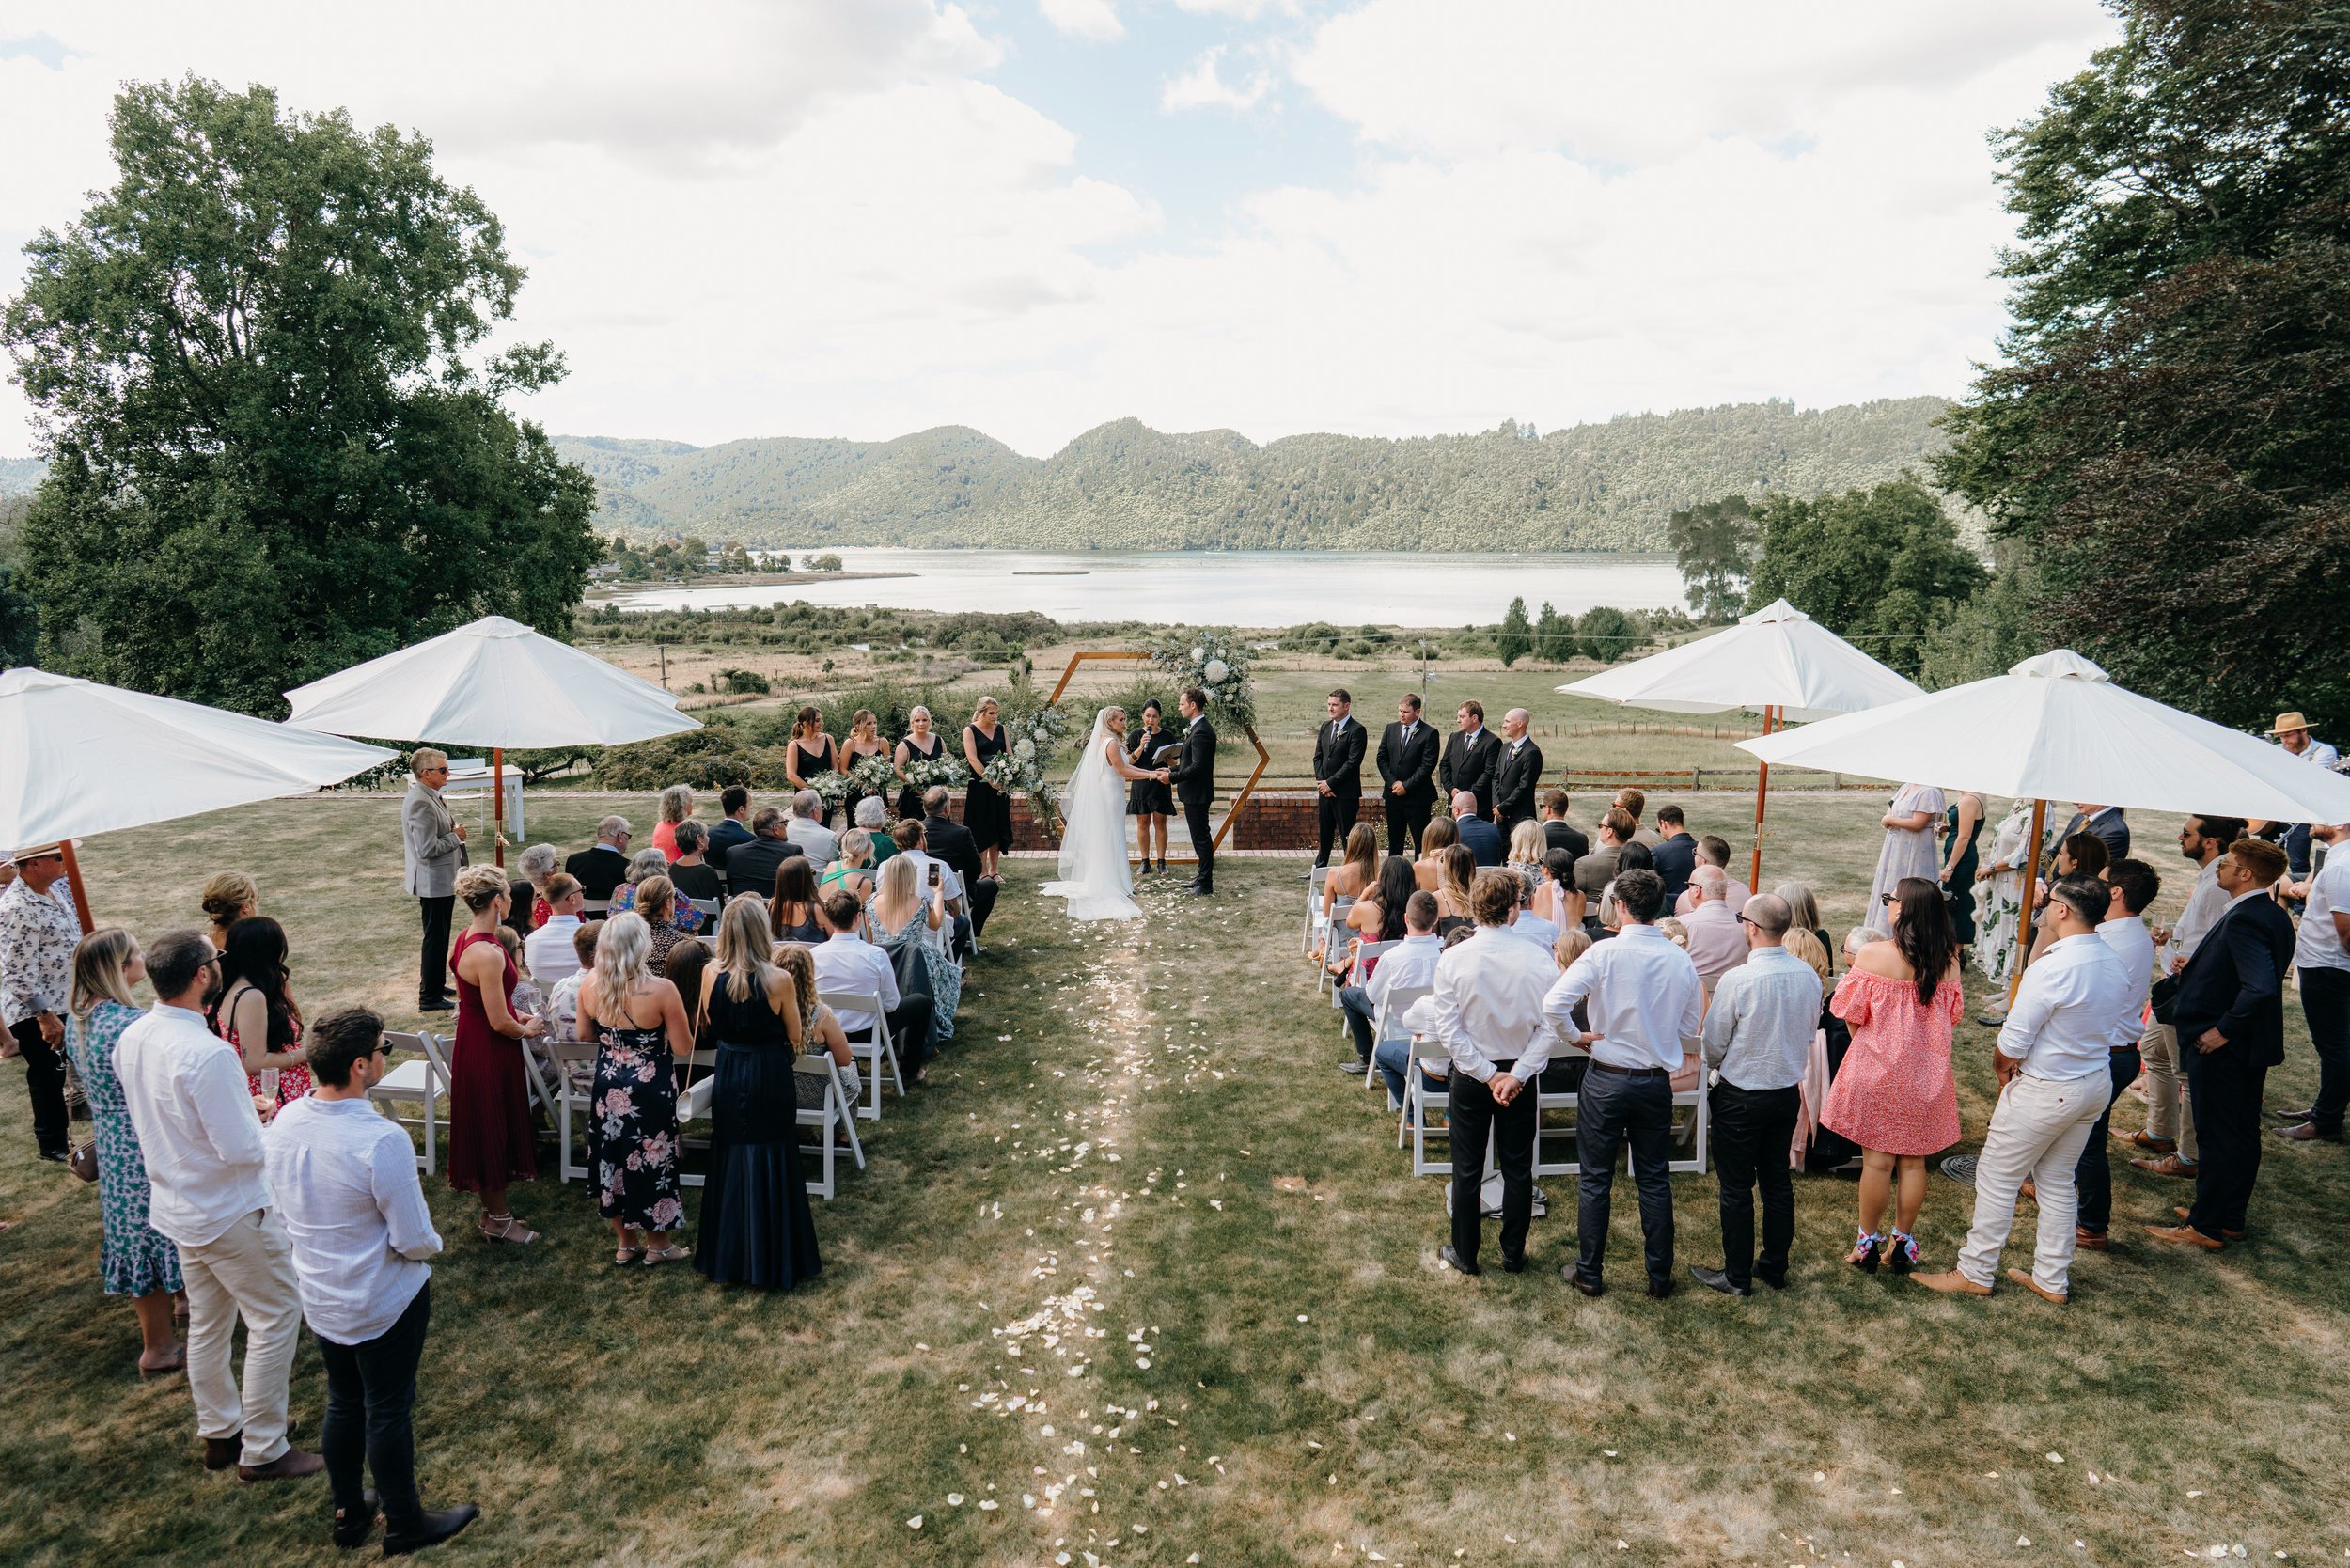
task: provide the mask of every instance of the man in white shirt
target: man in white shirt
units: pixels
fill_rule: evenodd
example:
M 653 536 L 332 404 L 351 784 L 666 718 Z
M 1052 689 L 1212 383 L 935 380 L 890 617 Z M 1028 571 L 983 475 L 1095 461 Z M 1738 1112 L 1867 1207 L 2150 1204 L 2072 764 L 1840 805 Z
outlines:
M 302 1321 L 286 1233 L 270 1205 L 260 1120 L 243 1063 L 206 1026 L 203 1008 L 219 991 L 218 956 L 202 932 L 185 929 L 164 934 L 148 950 L 148 976 L 160 1001 L 124 1030 L 114 1062 L 151 1183 L 149 1223 L 178 1248 L 190 1306 L 186 1365 L 208 1470 L 236 1465 L 242 1481 L 263 1481 L 310 1475 L 323 1467 L 319 1455 L 291 1449 L 287 1442 L 289 1376 Z M 242 1395 L 230 1367 L 234 1329 L 241 1314 L 247 1328 Z
M 1382 956 L 1365 986 L 1345 988 L 1348 993 L 1360 997 L 1359 1012 L 1355 1004 L 1348 1004 L 1347 1018 L 1358 1050 L 1368 1054 L 1387 1085 L 1390 1109 L 1401 1109 L 1404 1099 L 1404 1074 L 1409 1064 L 1409 1034 L 1383 1041 L 1372 1039 L 1379 1013 L 1396 990 L 1433 986 L 1443 943 L 1434 933 L 1440 908 L 1434 893 L 1415 892 L 1405 905 L 1405 936 L 1399 945 Z
M 821 797 L 814 790 L 802 790 L 793 796 L 791 818 L 786 827 L 785 839 L 800 846 L 812 864 L 821 869 L 838 859 L 838 839 L 822 822 L 824 808 Z
M 2342 1141 L 2345 1107 L 2350 1107 L 2350 825 L 2328 824 L 2312 827 L 2311 835 L 2330 847 L 2323 870 L 2295 891 L 2307 902 L 2297 933 L 2295 959 L 2302 1008 L 2321 1074 L 2315 1100 L 2308 1108 L 2287 1114 L 2288 1124 L 2275 1129 L 2276 1135 L 2292 1141 Z
M 2052 886 L 2046 906 L 2057 940 L 2024 973 L 2016 999 L 1998 1036 L 1995 1064 L 2001 1090 L 1977 1166 L 1973 1219 L 1953 1270 L 1915 1277 L 1919 1284 L 1942 1293 L 1990 1295 L 2025 1179 L 2033 1180 L 2039 1207 L 2033 1269 L 2007 1269 L 2007 1278 L 2057 1304 L 2067 1300 L 2077 1209 L 2074 1172 L 2090 1132 L 2107 1103 L 2109 1058 L 2115 1043 L 2136 1034 L 2135 987 L 2122 958 L 2097 933 L 2108 902 L 2106 886 L 2092 879 L 2068 877 Z
M 567 873 L 556 873 L 547 880 L 545 895 L 552 913 L 544 925 L 530 933 L 524 942 L 525 962 L 529 977 L 544 995 L 581 968 L 574 946 L 575 933 L 584 922 L 585 893 L 580 884 Z
M 902 995 L 889 953 L 865 941 L 859 933 L 863 912 L 854 895 L 837 886 L 822 892 L 817 900 L 818 917 L 827 933 L 827 939 L 811 949 L 819 993 L 844 992 L 876 996 L 887 1023 L 901 1072 L 909 1083 L 918 1080 L 931 1049 L 932 998 L 926 993 Z M 845 1035 L 854 1042 L 870 1037 L 877 1018 L 872 1011 L 836 1009 L 836 1016 Z
M 1713 1067 L 1710 1099 L 1712 1153 L 1718 1182 L 1724 1264 L 1719 1270 L 1691 1264 L 1690 1275 L 1708 1289 L 1750 1297 L 1756 1277 L 1775 1289 L 1784 1289 L 1794 1228 L 1794 1202 L 1788 1157 L 1800 1110 L 1800 1091 L 1821 1012 L 1822 986 L 1816 971 L 1782 946 L 1792 917 L 1785 901 L 1767 894 L 1752 900 L 1735 919 L 1751 948 L 1748 962 L 1722 975 L 1702 1024 L 1704 1056 Z M 1756 1259 L 1753 1192 L 1760 1186 L 1763 1215 L 1762 1253 Z
M 1690 890 L 1698 895 L 1698 902 L 1683 918 L 1687 933 L 1687 950 L 1703 988 L 1710 995 L 1725 975 L 1747 961 L 1747 929 L 1728 903 L 1728 876 L 1717 867 L 1700 864 L 1690 878 Z
M 1449 1142 L 1451 1150 L 1450 1241 L 1439 1250 L 1441 1262 L 1465 1275 L 1479 1275 L 1484 1168 L 1489 1133 L 1504 1191 L 1500 1240 L 1505 1272 L 1522 1273 L 1531 1215 L 1537 1104 L 1532 1088 L 1550 1058 L 1555 1031 L 1543 1013 L 1544 996 L 1557 970 L 1549 955 L 1510 933 L 1508 923 L 1518 905 L 1520 880 L 1506 869 L 1479 870 L 1469 891 L 1475 933 L 1438 957 L 1434 982 L 1439 1033 L 1450 1058 L 1448 1093 Z
M 1577 1104 L 1579 1257 L 1562 1275 L 1585 1295 L 1597 1296 L 1604 1291 L 1603 1263 L 1610 1214 L 1615 1161 L 1627 1140 L 1644 1234 L 1648 1294 L 1660 1298 L 1672 1294 L 1673 1221 L 1669 1178 L 1673 1075 L 1685 1068 L 1693 1074 L 1703 1009 L 1703 989 L 1690 957 L 1653 925 L 1664 905 L 1662 880 L 1652 870 L 1637 869 L 1616 875 L 1611 888 L 1623 925 L 1615 939 L 1594 943 L 1549 989 L 1543 1010 L 1562 1038 L 1589 1048 L 1590 1059 Z M 1586 1003 L 1590 1030 L 1577 1031 L 1572 1018 L 1577 1003 Z
M 2105 1107 L 2092 1127 L 2074 1173 L 2077 1202 L 2076 1247 L 2096 1251 L 2105 1251 L 2111 1207 L 2110 1162 L 2107 1146 L 2112 1106 L 2143 1069 L 2138 1043 L 2147 1002 L 2158 963 L 2155 946 L 2142 915 L 2160 892 L 2160 880 L 2152 867 L 2132 857 L 2111 861 L 2102 874 L 2109 901 L 2096 933 L 2121 960 L 2131 982 L 2126 1027 L 2117 1035 L 2109 1054 L 2109 1086 Z
M 2302 713 L 2295 711 L 2278 714 L 2277 723 L 2268 733 L 2285 752 L 2326 770 L 2339 770 L 2341 763 L 2336 746 L 2315 739 Z M 2311 827 L 2307 823 L 2285 824 L 2280 839 L 2287 854 L 2291 879 L 2305 879 L 2310 871 Z M 2253 821 L 2248 826 L 2255 837 L 2267 837 L 2279 823 Z
M 335 1506 L 334 1543 L 349 1550 L 366 1542 L 377 1512 L 363 1494 L 366 1472 L 371 1469 L 386 1529 L 385 1555 L 414 1550 L 453 1536 L 478 1513 L 471 1504 L 428 1513 L 421 1506 L 414 1473 L 413 1413 L 418 1363 L 430 1318 L 429 1262 L 443 1248 L 425 1201 L 408 1133 L 374 1110 L 367 1092 L 387 1071 L 382 1019 L 365 1009 L 341 1009 L 314 1020 L 306 1037 L 313 1090 L 282 1109 L 263 1136 L 270 1185 L 279 1201 L 305 1316 L 318 1341 L 329 1388 L 321 1443 Z
M 2138 1046 L 2146 1076 L 2147 1126 L 2125 1140 L 2148 1152 L 2131 1161 L 2134 1168 L 2156 1175 L 2195 1179 L 2200 1170 L 2200 1151 L 2187 1093 L 2166 984 L 2154 995 L 2154 1020 L 2141 1031 Z M 2167 980 L 2180 973 L 2230 901 L 2217 883 L 2217 862 L 2235 839 L 2246 835 L 2245 820 L 2198 814 L 2187 817 L 2178 835 L 2181 855 L 2200 867 L 2185 908 L 2159 950 Z

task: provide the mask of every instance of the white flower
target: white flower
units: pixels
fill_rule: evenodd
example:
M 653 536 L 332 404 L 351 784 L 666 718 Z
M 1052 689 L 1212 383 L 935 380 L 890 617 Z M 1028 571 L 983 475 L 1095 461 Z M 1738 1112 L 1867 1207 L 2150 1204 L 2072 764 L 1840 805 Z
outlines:
M 1204 648 L 1195 646 L 1190 651 L 1190 657 L 1195 666 L 1202 662 L 1207 657 Z
M 1210 659 L 1205 664 L 1203 672 L 1210 683 L 1214 685 L 1221 685 L 1229 676 L 1230 670 L 1223 659 Z
M 1024 739 L 1018 743 L 1015 748 L 1016 754 L 1025 760 L 1033 757 L 1035 753 L 1035 745 L 1033 740 Z

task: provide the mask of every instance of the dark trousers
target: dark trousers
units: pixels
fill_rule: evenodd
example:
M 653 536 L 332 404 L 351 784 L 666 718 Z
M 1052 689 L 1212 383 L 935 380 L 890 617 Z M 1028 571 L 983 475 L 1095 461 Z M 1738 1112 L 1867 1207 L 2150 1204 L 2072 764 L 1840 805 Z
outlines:
M 908 991 L 901 988 L 901 1004 L 885 1013 L 892 1042 L 902 1068 L 907 1071 L 916 1069 L 935 1054 L 932 1042 L 934 1003 L 932 996 L 925 991 Z
M 1374 1008 L 1365 988 L 1358 986 L 1345 986 L 1339 991 L 1339 998 L 1344 1021 L 1353 1038 L 1359 1058 L 1365 1064 L 1371 1060 L 1374 1044 Z
M 2289 870 L 2295 881 L 2305 880 L 2310 871 L 2311 837 L 2309 823 L 2288 825 L 2283 835 L 2282 845 L 2288 855 Z
M 25 1063 L 34 1135 L 39 1151 L 48 1153 L 70 1152 L 67 1105 L 65 1100 L 66 1062 L 63 1052 L 49 1045 L 42 1038 L 37 1017 L 29 1017 L 8 1027 Z
M 1185 799 L 1181 803 L 1188 833 L 1198 862 L 1197 885 L 1205 891 L 1213 888 L 1214 842 L 1210 823 L 1210 800 L 1203 799 Z
M 1314 865 L 1327 866 L 1334 841 L 1341 845 L 1358 818 L 1360 808 L 1359 792 L 1352 793 L 1317 794 L 1318 848 Z
M 1794 1231 L 1794 1205 L 1789 1154 L 1801 1105 L 1798 1086 L 1748 1091 L 1725 1080 L 1714 1085 L 1710 1097 L 1712 1152 L 1717 1176 L 1725 1273 L 1739 1287 L 1750 1287 L 1756 1272 L 1773 1280 L 1784 1280 Z M 1762 1245 L 1759 1262 L 1755 1254 L 1754 1189 L 1759 1186 L 1762 1200 Z
M 2304 966 L 2298 969 L 2302 1004 L 2311 1043 L 2319 1060 L 2320 1077 L 2311 1122 L 2314 1132 L 2339 1135 L 2343 1131 L 2345 1108 L 2350 1106 L 2350 969 Z
M 965 879 L 965 892 L 969 909 L 970 934 L 975 940 L 983 934 L 984 926 L 996 902 L 1000 887 L 997 879 L 986 877 Z
M 2075 1171 L 2077 1199 L 2076 1227 L 2101 1235 L 2108 1229 L 2111 1208 L 2111 1174 L 2107 1145 L 2111 1107 L 2142 1070 L 2140 1053 L 2134 1043 L 2127 1048 L 2109 1052 L 2109 1090 L 2104 1110 L 2093 1125 Z
M 1388 850 L 1391 855 L 1404 855 L 1407 841 L 1412 854 L 1418 853 L 1423 832 L 1431 817 L 1432 802 L 1415 801 L 1389 793 L 1384 797 L 1383 808 L 1388 829 Z
M 450 934 L 454 896 L 419 897 L 422 925 L 418 999 L 421 1004 L 436 1004 L 446 999 L 449 975 Z
M 1448 1095 L 1449 1137 L 1452 1161 L 1450 1240 L 1454 1252 L 1465 1265 L 1476 1263 L 1481 1239 L 1483 1175 L 1489 1135 L 1503 1184 L 1503 1211 L 1499 1243 L 1505 1262 L 1523 1258 L 1531 1216 L 1533 1184 L 1532 1168 L 1537 1121 L 1535 1091 L 1530 1084 L 1506 1107 L 1496 1104 L 1490 1088 L 1456 1067 L 1449 1075 Z
M 1651 1282 L 1663 1285 L 1671 1279 L 1673 1256 L 1673 1217 L 1668 1174 L 1672 1095 L 1668 1075 L 1660 1072 L 1637 1076 L 1606 1071 L 1592 1062 L 1583 1081 L 1577 1103 L 1579 1278 L 1591 1284 L 1603 1283 L 1603 1263 L 1610 1218 L 1615 1160 L 1627 1142 L 1644 1235 L 1646 1270 Z
M 2200 1027 L 2180 1028 L 2179 1052 L 2185 1062 L 2201 1155 L 2195 1199 L 2187 1222 L 2207 1238 L 2219 1239 L 2223 1231 L 2244 1231 L 2248 1200 L 2256 1183 L 2264 1140 L 2260 1110 L 2267 1067 L 2246 1062 L 2241 1045 L 2206 1055 L 2196 1048 L 2193 1040 L 2203 1031 Z
M 430 1318 L 428 1282 L 389 1329 L 370 1341 L 342 1345 L 320 1334 L 316 1338 L 328 1385 L 321 1444 L 334 1506 L 354 1520 L 362 1514 L 365 1472 L 371 1472 L 389 1531 L 411 1529 L 419 1525 L 422 1510 L 414 1472 L 413 1412 L 417 1370 Z
M 1516 810 L 1504 804 L 1498 812 L 1497 826 L 1506 845 L 1518 823 L 1534 820 L 1534 813 L 1530 810 Z

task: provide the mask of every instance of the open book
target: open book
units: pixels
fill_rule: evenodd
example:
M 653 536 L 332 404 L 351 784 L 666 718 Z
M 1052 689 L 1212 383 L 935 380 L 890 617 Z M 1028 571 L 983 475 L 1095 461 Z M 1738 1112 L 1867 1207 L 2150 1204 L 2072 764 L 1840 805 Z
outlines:
M 1182 750 L 1182 743 L 1178 742 L 1160 747 L 1152 756 L 1153 764 L 1162 766 L 1170 765 L 1172 761 L 1179 758 Z

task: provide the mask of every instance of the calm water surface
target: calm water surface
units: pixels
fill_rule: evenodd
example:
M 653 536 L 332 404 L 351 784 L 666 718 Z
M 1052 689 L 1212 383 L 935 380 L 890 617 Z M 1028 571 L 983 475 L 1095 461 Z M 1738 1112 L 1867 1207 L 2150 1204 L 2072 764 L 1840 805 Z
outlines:
M 1545 602 L 1569 614 L 1605 604 L 1624 608 L 1680 607 L 1683 583 L 1669 557 L 1637 555 L 1474 555 L 1260 552 L 1139 554 L 838 549 L 847 571 L 912 573 L 885 579 L 655 590 L 621 594 L 623 608 L 751 606 L 791 602 L 950 611 L 1037 611 L 1062 621 L 1154 619 L 1273 627 L 1308 621 L 1446 627 L 1498 621 L 1512 597 L 1524 596 L 1531 615 Z

